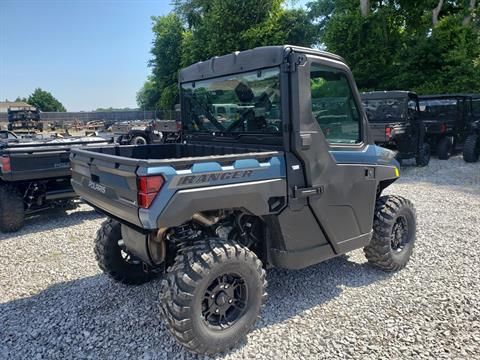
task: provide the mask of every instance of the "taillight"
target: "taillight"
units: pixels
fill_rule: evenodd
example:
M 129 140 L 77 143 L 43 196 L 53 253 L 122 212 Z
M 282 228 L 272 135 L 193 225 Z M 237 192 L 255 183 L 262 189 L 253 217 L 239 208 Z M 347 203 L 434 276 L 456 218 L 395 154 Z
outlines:
M 445 133 L 446 131 L 446 127 L 445 123 L 442 123 L 440 126 L 440 133 Z
M 4 173 L 9 172 L 11 171 L 11 167 L 10 158 L 7 156 L 3 156 L 0 158 L 1 160 L 1 162 L 0 162 L 3 174 Z
M 177 131 L 181 131 L 182 129 L 182 122 L 180 121 L 176 121 L 176 127 Z
M 149 208 L 157 195 L 160 191 L 164 183 L 164 178 L 161 176 L 142 176 L 137 178 L 137 184 L 138 194 L 137 198 L 138 202 L 138 206 L 141 208 Z
M 392 129 L 390 127 L 386 127 L 385 130 L 385 135 L 387 138 L 388 140 L 391 136 Z

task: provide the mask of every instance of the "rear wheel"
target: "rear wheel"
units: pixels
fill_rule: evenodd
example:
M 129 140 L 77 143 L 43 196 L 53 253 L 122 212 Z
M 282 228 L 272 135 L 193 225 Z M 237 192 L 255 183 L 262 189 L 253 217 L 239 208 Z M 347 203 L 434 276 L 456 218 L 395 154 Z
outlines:
M 471 163 L 476 162 L 479 160 L 480 154 L 480 137 L 476 134 L 470 134 L 466 139 L 464 144 L 463 153 L 463 159 L 467 162 Z
M 423 143 L 420 147 L 418 153 L 416 157 L 416 162 L 417 166 L 422 167 L 426 166 L 429 164 L 430 158 L 430 145 L 426 143 Z
M 24 225 L 25 214 L 23 196 L 15 186 L 7 185 L 0 185 L 0 231 L 5 232 L 14 232 L 19 230 Z
M 143 264 L 124 247 L 121 232 L 121 224 L 112 219 L 108 219 L 102 223 L 101 227 L 98 231 L 95 241 L 95 253 L 97 262 L 101 270 L 114 280 L 125 284 L 136 285 L 144 283 L 149 281 L 155 277 L 155 273 L 148 273 L 143 270 Z
M 136 136 L 131 140 L 130 144 L 135 145 L 146 145 L 147 143 L 147 141 L 145 137 L 141 136 Z
M 437 154 L 439 159 L 443 160 L 447 160 L 450 158 L 452 150 L 452 143 L 449 137 L 444 137 L 438 142 L 437 147 Z
M 388 195 L 380 197 L 377 201 L 375 210 L 372 241 L 364 249 L 365 255 L 369 263 L 385 271 L 396 271 L 405 267 L 408 262 L 413 251 L 416 233 L 416 218 L 414 206 L 410 201 L 404 198 L 397 196 Z
M 169 268 L 162 284 L 161 299 L 162 312 L 166 320 L 167 326 L 176 339 L 189 350 L 196 353 L 217 353 L 234 347 L 251 329 L 259 316 L 261 307 L 266 297 L 266 274 L 261 262 L 254 253 L 247 248 L 236 243 L 215 238 L 210 238 L 185 248 L 178 254 L 172 267 Z

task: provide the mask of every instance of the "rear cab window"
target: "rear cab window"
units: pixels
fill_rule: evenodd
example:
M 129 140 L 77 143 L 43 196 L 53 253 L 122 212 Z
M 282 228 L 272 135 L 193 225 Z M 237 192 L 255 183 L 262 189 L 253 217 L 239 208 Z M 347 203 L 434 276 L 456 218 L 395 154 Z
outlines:
M 181 92 L 185 110 L 183 117 L 183 129 L 190 133 L 217 133 L 227 135 L 250 134 L 262 134 L 281 137 L 282 131 L 280 92 L 280 68 L 271 68 L 186 83 L 181 83 Z

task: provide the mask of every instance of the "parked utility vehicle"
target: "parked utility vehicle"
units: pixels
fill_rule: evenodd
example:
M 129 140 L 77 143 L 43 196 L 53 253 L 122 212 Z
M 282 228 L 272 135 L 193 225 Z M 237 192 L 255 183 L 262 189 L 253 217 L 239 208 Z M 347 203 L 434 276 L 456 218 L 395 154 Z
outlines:
M 419 117 L 419 108 L 418 97 L 415 93 L 408 91 L 374 91 L 361 94 L 362 102 L 369 121 L 370 133 L 375 143 L 383 147 L 388 148 L 397 152 L 396 158 L 400 161 L 404 159 L 415 158 L 417 166 L 427 166 L 430 159 L 430 148 L 429 144 L 425 142 L 425 126 L 423 122 Z
M 466 137 L 463 149 L 463 157 L 466 162 L 478 162 L 480 155 L 480 94 L 476 94 L 471 96 L 472 112 L 473 121 L 469 124 L 468 133 L 467 137 Z
M 117 140 L 118 144 L 127 145 L 129 144 L 134 145 L 140 145 L 164 143 L 175 142 L 179 139 L 179 123 L 174 120 L 157 120 L 149 122 L 150 123 L 131 127 L 126 134 L 121 134 Z
M 40 111 L 36 108 L 32 106 L 23 106 L 19 107 L 8 107 L 8 131 L 43 131 L 43 124 L 40 120 Z
M 254 326 L 266 297 L 266 267 L 274 266 L 290 269 L 300 269 L 362 247 L 369 262 L 386 271 L 399 270 L 407 264 L 414 246 L 416 227 L 415 211 L 411 203 L 402 197 L 392 195 L 382 196 L 382 191 L 399 177 L 398 163 L 392 151 L 375 146 L 369 139 L 367 121 L 351 71 L 340 57 L 326 52 L 293 46 L 274 46 L 233 53 L 189 66 L 179 73 L 183 143 L 135 146 L 110 146 L 73 150 L 71 155 L 73 188 L 84 200 L 108 215 L 95 239 L 95 254 L 101 269 L 116 281 L 131 284 L 143 283 L 157 276 L 162 276 L 161 304 L 168 328 L 181 344 L 191 351 L 201 353 L 215 353 L 235 346 Z M 213 115 L 214 104 L 237 103 L 243 110 L 235 122 L 225 125 Z
M 70 206 L 70 201 L 77 196 L 70 185 L 70 169 L 69 156 L 71 147 L 84 146 L 90 144 L 107 144 L 106 140 L 99 138 L 88 137 L 80 138 L 27 140 L 17 137 L 14 133 L 1 131 L 0 136 L 0 232 L 13 232 L 18 230 L 23 226 L 25 217 L 43 210 L 56 206 Z
M 448 95 L 432 95 L 420 96 L 419 100 L 421 117 L 426 127 L 426 138 L 432 149 L 436 150 L 438 158 L 444 160 L 448 159 L 451 155 L 464 141 L 468 132 L 468 124 L 472 121 L 470 105 L 471 107 L 470 97 L 466 95 L 446 94 Z

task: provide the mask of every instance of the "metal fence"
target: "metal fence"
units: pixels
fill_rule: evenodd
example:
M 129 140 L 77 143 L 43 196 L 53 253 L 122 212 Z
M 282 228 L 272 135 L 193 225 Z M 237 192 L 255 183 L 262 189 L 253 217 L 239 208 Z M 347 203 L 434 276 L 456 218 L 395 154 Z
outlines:
M 127 111 L 95 112 L 41 112 L 41 120 L 45 122 L 58 123 L 62 124 L 65 123 L 71 123 L 75 122 L 84 124 L 91 121 L 111 121 L 116 122 L 140 120 L 148 121 L 156 119 L 161 120 L 176 120 L 178 116 L 177 116 L 175 111 L 165 110 L 156 110 L 152 111 L 148 110 L 131 110 Z M 0 122 L 7 122 L 8 120 L 7 113 L 0 113 Z

